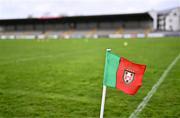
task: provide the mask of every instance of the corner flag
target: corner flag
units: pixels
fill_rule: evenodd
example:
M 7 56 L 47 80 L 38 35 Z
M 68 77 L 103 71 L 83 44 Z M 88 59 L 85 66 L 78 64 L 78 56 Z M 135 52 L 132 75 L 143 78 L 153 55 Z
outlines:
M 117 88 L 117 89 L 122 91 L 127 94 L 133 95 L 136 94 L 136 93 L 141 86 L 142 85 L 142 81 L 143 77 L 146 67 L 146 65 L 137 64 L 126 59 L 122 57 L 120 57 L 108 51 L 106 53 L 106 58 L 104 74 L 104 78 L 103 85 L 105 85 L 110 87 Z
M 137 64 L 128 60 L 124 58 L 111 53 L 111 49 L 107 49 L 106 52 L 105 67 L 104 72 L 103 89 L 102 94 L 101 109 L 100 114 L 100 118 L 103 118 L 104 110 L 105 99 L 106 93 L 106 86 L 114 88 L 118 88 L 117 89 L 122 91 L 127 94 L 132 95 L 136 94 L 140 87 L 141 87 L 142 83 L 143 76 L 147 65 Z

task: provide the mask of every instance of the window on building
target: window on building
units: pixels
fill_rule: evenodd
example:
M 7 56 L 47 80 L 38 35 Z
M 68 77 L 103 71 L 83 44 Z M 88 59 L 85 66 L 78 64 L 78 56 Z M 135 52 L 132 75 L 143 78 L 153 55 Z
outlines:
M 173 31 L 173 29 L 171 25 L 169 27 L 170 31 Z
M 172 15 L 176 16 L 178 14 L 175 13 Z
M 169 19 L 169 22 L 172 22 L 172 19 Z

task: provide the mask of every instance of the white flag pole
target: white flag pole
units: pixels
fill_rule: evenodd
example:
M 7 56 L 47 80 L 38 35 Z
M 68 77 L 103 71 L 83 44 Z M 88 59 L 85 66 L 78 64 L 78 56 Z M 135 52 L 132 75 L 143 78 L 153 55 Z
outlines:
M 103 118 L 104 112 L 105 101 L 106 95 L 106 87 L 107 86 L 103 85 L 102 98 L 101 105 L 100 118 Z M 112 49 L 107 49 L 105 50 L 110 52 L 111 50 Z M 107 58 L 107 57 L 106 56 L 106 58 Z
M 106 87 L 107 86 L 103 85 L 102 98 L 101 105 L 100 118 L 103 118 L 104 112 L 105 99 L 106 95 Z

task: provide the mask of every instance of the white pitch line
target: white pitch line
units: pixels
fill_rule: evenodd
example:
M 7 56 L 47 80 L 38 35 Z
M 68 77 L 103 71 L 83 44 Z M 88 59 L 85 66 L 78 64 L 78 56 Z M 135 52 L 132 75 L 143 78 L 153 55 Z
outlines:
M 146 97 L 144 97 L 143 101 L 142 101 L 130 116 L 129 118 L 136 118 L 139 114 L 144 108 L 147 104 L 151 98 L 158 88 L 165 78 L 172 68 L 176 63 L 179 59 L 180 57 L 180 53 L 171 63 L 164 72 L 161 76 L 159 80 L 157 82 L 148 93 Z
M 60 99 L 72 101 L 84 103 L 96 103 L 97 101 L 96 99 L 92 99 L 92 97 L 90 101 L 89 98 L 84 96 L 84 97 L 73 95 L 74 96 L 63 95 L 59 93 L 58 95 L 58 93 L 44 92 L 32 91 L 26 90 L 10 89 L 1 89 L 0 87 L 0 92 L 4 94 L 5 94 L 9 93 L 7 94 L 23 95 L 34 97 L 41 97 L 45 98 L 49 99 L 47 98 L 54 99 Z
M 55 55 L 46 55 L 42 56 L 44 55 L 40 56 L 36 56 L 25 58 L 18 59 L 10 61 L 4 62 L 5 63 L 0 63 L 0 66 L 3 65 L 16 63 L 30 61 L 42 58 L 49 58 L 62 57 L 67 55 L 76 54 L 74 53 L 78 54 L 92 52 L 92 50 L 88 50 L 86 51 L 76 52 L 62 53 Z

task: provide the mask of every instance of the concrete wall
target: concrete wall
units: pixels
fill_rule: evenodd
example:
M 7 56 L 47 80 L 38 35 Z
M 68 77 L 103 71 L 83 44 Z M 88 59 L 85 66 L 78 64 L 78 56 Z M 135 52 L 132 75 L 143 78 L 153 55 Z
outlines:
M 156 30 L 157 30 L 158 23 L 157 25 L 158 18 L 157 15 L 158 15 L 156 11 L 152 10 L 153 11 L 149 11 L 149 15 L 153 18 L 153 28 L 151 29 Z

